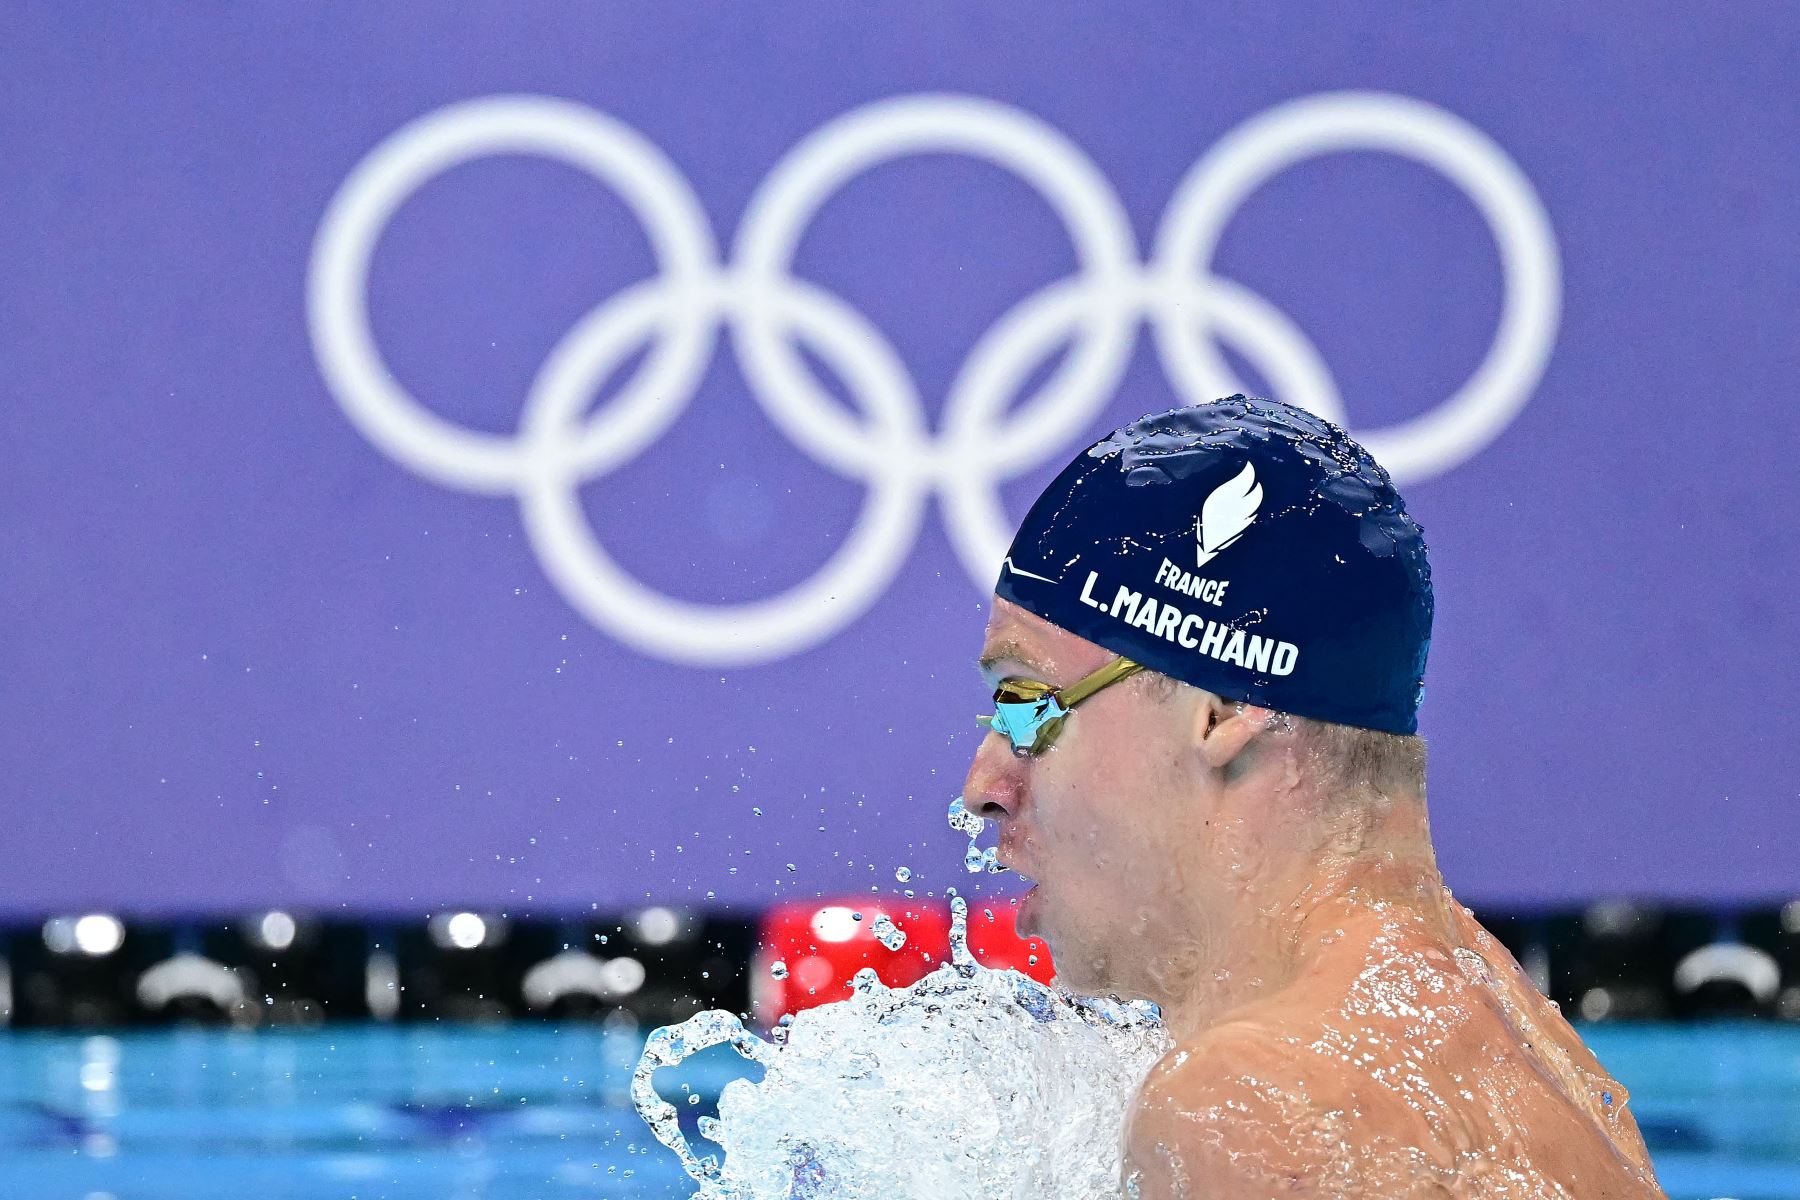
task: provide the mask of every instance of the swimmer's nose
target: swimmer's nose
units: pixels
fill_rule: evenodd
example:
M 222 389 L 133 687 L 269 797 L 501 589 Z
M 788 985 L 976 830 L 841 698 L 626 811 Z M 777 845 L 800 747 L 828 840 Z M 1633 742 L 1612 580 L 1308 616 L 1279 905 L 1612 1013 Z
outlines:
M 981 740 L 965 781 L 961 795 L 964 808 L 985 820 L 1017 816 L 1023 796 L 1023 778 L 1018 766 L 1018 759 L 1012 754 L 1007 739 L 1001 734 L 991 733 Z

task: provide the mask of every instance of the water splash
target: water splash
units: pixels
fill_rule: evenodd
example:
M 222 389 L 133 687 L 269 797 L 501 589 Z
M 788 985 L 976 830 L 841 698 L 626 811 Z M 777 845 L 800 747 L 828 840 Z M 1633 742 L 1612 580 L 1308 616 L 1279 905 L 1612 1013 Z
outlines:
M 977 842 L 985 830 L 988 821 L 965 808 L 962 796 L 958 795 L 951 799 L 947 814 L 948 822 L 952 830 L 967 835 L 969 842 L 964 858 L 965 869 L 972 874 L 986 873 L 995 874 L 1004 872 L 1008 869 L 997 861 L 997 847 L 978 847 Z
M 1082 999 L 1019 974 L 980 967 L 967 947 L 967 901 L 952 899 L 951 961 L 908 988 L 888 989 L 867 969 L 857 974 L 850 999 L 802 1012 L 785 1025 L 785 1039 L 764 1043 L 727 1012 L 708 1012 L 652 1034 L 633 1079 L 632 1098 L 655 1136 L 675 1152 L 698 1187 L 694 1200 L 1002 1200 L 1022 1196 L 1117 1197 L 1122 1124 L 1128 1100 L 1168 1043 L 1151 1005 Z M 723 1148 L 725 1157 L 696 1154 L 681 1135 L 677 1108 L 656 1094 L 653 1074 L 704 1049 L 726 1043 L 766 1070 L 761 1081 L 735 1080 L 721 1094 L 718 1118 L 701 1121 L 700 1134 Z

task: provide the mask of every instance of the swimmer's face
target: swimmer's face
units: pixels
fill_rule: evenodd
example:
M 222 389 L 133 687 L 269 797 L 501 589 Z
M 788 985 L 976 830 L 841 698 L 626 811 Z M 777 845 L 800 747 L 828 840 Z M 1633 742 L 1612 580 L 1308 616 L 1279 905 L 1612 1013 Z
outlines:
M 964 785 L 964 806 L 998 823 L 1001 861 L 1036 883 L 1020 911 L 1020 930 L 1046 939 L 1061 978 L 1075 990 L 1157 999 L 1158 977 L 1188 934 L 1180 916 L 1204 882 L 1190 879 L 1173 847 L 1205 832 L 1204 796 L 1195 796 L 1185 743 L 1189 706 L 1158 697 L 1140 675 L 1108 687 L 1080 704 L 1050 748 L 1036 757 L 1016 758 L 1004 736 L 991 732 L 982 739 Z M 1008 676 L 1025 676 L 1062 688 L 1117 656 L 996 596 L 981 658 L 993 660 L 985 675 L 989 688 Z

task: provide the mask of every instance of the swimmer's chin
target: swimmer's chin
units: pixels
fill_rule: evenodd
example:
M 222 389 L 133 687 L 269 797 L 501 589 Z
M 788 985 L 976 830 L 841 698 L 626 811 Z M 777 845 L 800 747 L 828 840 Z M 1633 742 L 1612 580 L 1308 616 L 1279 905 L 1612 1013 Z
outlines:
M 1049 936 L 1040 923 L 1039 916 L 1039 899 L 1040 885 L 1035 884 L 1027 890 L 1018 903 L 1015 920 L 1015 928 L 1019 936 L 1023 938 L 1037 937 L 1043 939 L 1054 955 L 1054 947 L 1050 945 Z

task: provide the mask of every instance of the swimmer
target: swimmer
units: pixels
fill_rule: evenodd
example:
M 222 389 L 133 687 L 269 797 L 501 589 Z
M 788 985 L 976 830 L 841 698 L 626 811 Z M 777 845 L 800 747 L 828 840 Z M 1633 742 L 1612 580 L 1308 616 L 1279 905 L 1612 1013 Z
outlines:
M 1064 983 L 1078 991 L 1155 1001 L 1175 1045 L 1142 1084 L 1126 1126 L 1122 1191 L 1140 1200 L 1266 1200 L 1273 1198 L 1632 1200 L 1662 1196 L 1623 1089 L 1503 949 L 1448 892 L 1436 866 L 1425 806 L 1425 747 L 1415 730 L 1434 607 L 1423 535 L 1383 470 L 1341 430 L 1297 407 L 1240 396 L 1144 418 L 1078 455 L 1033 506 L 1002 565 L 980 664 L 997 703 L 964 785 L 964 807 L 998 823 L 1000 862 L 1035 882 L 1021 904 L 1019 928 L 1047 940 Z

